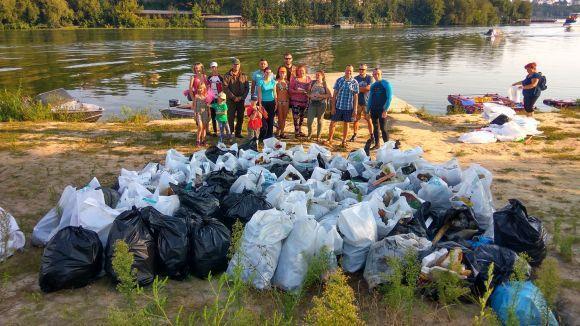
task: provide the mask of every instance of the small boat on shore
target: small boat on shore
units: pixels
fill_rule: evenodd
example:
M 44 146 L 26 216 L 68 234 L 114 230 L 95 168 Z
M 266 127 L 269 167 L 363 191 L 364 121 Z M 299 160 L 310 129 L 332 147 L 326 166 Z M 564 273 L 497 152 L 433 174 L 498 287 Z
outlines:
M 50 107 L 55 120 L 63 121 L 96 122 L 101 118 L 105 109 L 95 104 L 84 103 L 73 97 L 64 89 L 58 89 L 39 94 L 34 99 Z
M 575 100 L 571 99 L 567 100 L 559 99 L 546 99 L 542 102 L 546 105 L 560 109 L 563 108 L 576 108 L 580 107 L 580 100 Z
M 191 104 L 180 104 L 182 105 L 173 106 L 159 110 L 164 119 L 194 119 L 195 117 L 194 111 L 191 108 Z
M 524 109 L 522 103 L 517 103 L 513 101 L 508 97 L 497 94 L 493 94 L 487 93 L 488 94 L 476 95 L 469 95 L 469 96 L 457 94 L 448 95 L 448 102 L 451 104 L 448 108 L 448 112 L 457 112 L 458 110 L 462 110 L 466 113 L 470 114 L 482 112 L 483 108 L 483 103 L 497 103 L 511 108 L 517 111 Z
M 495 28 L 491 28 L 485 33 L 484 34 L 486 37 L 493 38 L 499 37 L 503 35 L 503 32 L 499 29 Z

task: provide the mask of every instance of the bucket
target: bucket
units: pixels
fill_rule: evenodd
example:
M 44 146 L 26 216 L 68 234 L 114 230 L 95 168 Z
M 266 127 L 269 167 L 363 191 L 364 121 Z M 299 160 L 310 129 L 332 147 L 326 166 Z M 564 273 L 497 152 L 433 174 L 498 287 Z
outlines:
M 177 99 L 170 99 L 169 102 L 169 107 L 176 107 L 180 105 L 180 101 Z

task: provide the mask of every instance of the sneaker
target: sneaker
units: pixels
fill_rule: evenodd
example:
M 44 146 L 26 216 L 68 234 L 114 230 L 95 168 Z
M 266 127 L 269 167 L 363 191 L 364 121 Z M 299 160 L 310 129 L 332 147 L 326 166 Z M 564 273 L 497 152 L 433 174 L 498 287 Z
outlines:
M 353 135 L 349 140 L 349 142 L 355 142 L 356 140 L 357 135 L 356 133 L 354 134 Z
M 370 152 L 371 146 L 373 142 L 373 140 L 372 139 L 368 139 L 365 144 L 364 149 L 364 150 L 368 157 L 369 155 L 370 157 Z
M 396 149 L 400 149 L 401 143 L 398 139 L 397 141 L 396 139 L 394 147 Z

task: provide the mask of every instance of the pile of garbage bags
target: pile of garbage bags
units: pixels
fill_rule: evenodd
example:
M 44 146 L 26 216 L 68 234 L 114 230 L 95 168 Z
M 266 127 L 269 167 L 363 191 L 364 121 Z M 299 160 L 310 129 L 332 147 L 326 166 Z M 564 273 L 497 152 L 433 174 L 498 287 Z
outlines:
M 474 163 L 464 169 L 455 158 L 439 165 L 422 158 L 423 150 L 419 147 L 407 150 L 396 148 L 395 142 L 387 142 L 377 152 L 374 160 L 360 148 L 343 157 L 313 143 L 306 149 L 300 145 L 288 148 L 284 142 L 270 137 L 259 153 L 255 143 L 227 146 L 221 144 L 187 155 L 169 149 L 164 165 L 150 162 L 138 172 L 122 169 L 116 185 L 103 188 L 95 178 L 85 187 L 78 189 L 70 186 L 65 189 L 57 205 L 39 221 L 33 232 L 33 244 L 46 245 L 41 274 L 42 288 L 47 291 L 82 286 L 99 276 L 103 269 L 115 280 L 112 262 L 116 240 L 125 241 L 133 255 L 137 281 L 143 285 L 151 283 L 156 275 L 165 275 L 178 280 L 191 274 L 201 278 L 224 271 L 239 275 L 258 289 L 275 287 L 290 291 L 300 290 L 313 259 L 322 259 L 331 268 L 341 267 L 349 273 L 361 272 L 371 289 L 388 282 L 391 271 L 389 259 L 402 257 L 409 251 L 415 252 L 421 264 L 421 277 L 428 282 L 437 278 L 438 273 L 448 271 L 471 283 L 475 292 L 486 281 L 490 264 L 494 262 L 493 284 L 499 286 L 508 282 L 519 253 L 527 253 L 533 266 L 539 265 L 546 255 L 546 234 L 540 221 L 529 215 L 521 202 L 514 200 L 496 212 L 491 192 L 492 174 L 482 166 Z M 232 226 L 239 221 L 244 228 L 237 251 L 228 261 Z M 78 273 L 68 273 L 65 269 L 67 257 L 77 263 Z
M 538 130 L 539 122 L 535 119 L 530 117 L 518 116 L 512 108 L 496 103 L 483 103 L 483 111 L 482 116 L 489 122 L 488 126 L 475 131 L 462 134 L 459 138 L 459 142 L 476 144 L 493 143 L 497 141 L 503 142 L 520 141 L 526 137 L 541 134 L 542 132 Z

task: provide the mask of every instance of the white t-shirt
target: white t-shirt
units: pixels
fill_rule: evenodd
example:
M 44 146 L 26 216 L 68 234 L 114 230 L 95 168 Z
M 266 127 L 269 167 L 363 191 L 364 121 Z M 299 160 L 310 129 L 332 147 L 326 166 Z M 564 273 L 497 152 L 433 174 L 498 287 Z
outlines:
M 215 94 L 217 94 L 219 93 L 218 88 L 218 84 L 222 85 L 222 82 L 219 76 L 211 76 L 207 79 L 210 81 L 211 88 Z

